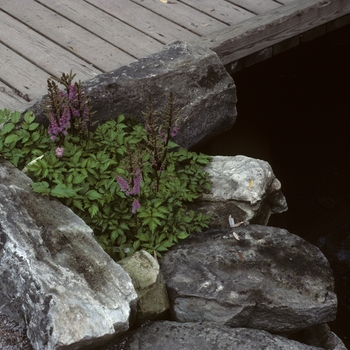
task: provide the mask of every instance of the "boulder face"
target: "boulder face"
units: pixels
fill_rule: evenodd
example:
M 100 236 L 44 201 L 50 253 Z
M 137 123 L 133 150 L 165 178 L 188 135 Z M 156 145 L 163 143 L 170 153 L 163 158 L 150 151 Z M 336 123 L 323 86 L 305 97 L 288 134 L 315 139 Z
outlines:
M 164 108 L 170 92 L 174 93 L 175 105 L 182 119 L 178 133 L 174 140 L 183 147 L 190 148 L 201 144 L 231 128 L 236 120 L 236 88 L 232 79 L 225 69 L 217 55 L 208 49 L 183 42 L 177 41 L 164 46 L 161 51 L 105 74 L 101 74 L 83 83 L 83 87 L 90 96 L 92 111 L 96 112 L 92 118 L 100 123 L 115 118 L 122 113 L 127 117 L 133 116 L 142 121 L 143 112 L 147 112 L 150 97 L 151 97 L 154 110 L 159 111 Z M 30 108 L 36 115 L 39 122 L 47 124 L 47 119 L 44 114 L 44 108 L 45 96 Z
M 116 346 L 107 347 L 107 350 L 112 350 L 116 349 L 121 350 L 179 350 L 226 350 L 230 349 L 237 350 L 254 350 L 258 349 L 281 350 L 322 350 L 322 348 L 311 346 L 287 339 L 281 336 L 273 335 L 261 330 L 241 328 L 232 328 L 223 325 L 207 322 L 178 323 L 169 321 L 158 321 L 146 325 L 133 332 Z
M 281 183 L 275 176 L 269 163 L 265 161 L 244 156 L 213 156 L 211 162 L 204 168 L 209 175 L 212 183 L 212 187 L 210 192 L 202 194 L 200 199 L 189 206 L 197 211 L 212 215 L 210 224 L 211 228 L 222 227 L 228 227 L 228 219 L 231 214 L 236 223 L 243 221 L 263 225 L 267 224 L 271 214 L 284 212 L 288 209 L 285 197 L 281 191 Z
M 239 227 L 232 230 L 214 230 L 192 235 L 165 254 L 161 262 L 161 269 L 167 284 L 174 319 L 181 322 L 189 322 L 210 321 L 234 327 L 243 327 L 260 329 L 276 333 L 296 331 L 318 324 L 335 320 L 337 300 L 334 290 L 332 272 L 326 259 L 318 248 L 283 229 L 256 225 L 251 225 L 246 227 Z M 233 235 L 233 230 L 238 235 L 239 241 Z
M 92 230 L 69 209 L 57 201 L 35 194 L 30 188 L 31 180 L 7 161 L 0 160 L 0 311 L 26 327 L 28 336 L 34 349 L 56 349 L 60 348 L 79 349 L 94 344 L 99 344 L 128 329 L 135 316 L 137 296 L 130 278 L 125 271 L 106 254 L 94 239 Z
M 165 314 L 170 309 L 170 304 L 166 288 L 164 279 L 160 271 L 159 265 L 156 259 L 148 252 L 142 250 L 135 253 L 131 256 L 123 259 L 118 262 L 129 275 L 131 278 L 138 296 L 137 309 L 137 320 L 139 323 L 158 318 Z

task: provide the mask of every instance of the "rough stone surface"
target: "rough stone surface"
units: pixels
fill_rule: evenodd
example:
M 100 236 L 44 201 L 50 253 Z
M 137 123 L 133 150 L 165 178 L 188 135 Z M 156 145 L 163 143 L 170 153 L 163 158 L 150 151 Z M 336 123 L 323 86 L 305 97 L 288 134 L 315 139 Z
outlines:
M 259 349 L 278 350 L 320 350 L 323 348 L 306 345 L 277 335 L 272 335 L 267 332 L 261 330 L 241 328 L 231 328 L 227 326 L 207 322 L 195 323 L 179 323 L 167 321 L 160 321 L 150 323 L 131 333 L 129 337 L 122 340 L 118 343 L 107 348 L 109 350 L 177 350 L 226 350 L 230 349 L 235 350 L 255 350 Z
M 170 309 L 170 304 L 163 276 L 162 276 L 158 262 L 146 251 L 138 251 L 130 257 L 125 258 L 117 262 L 119 263 L 130 276 L 138 296 L 137 320 L 141 323 L 145 321 L 154 319 L 160 316 Z
M 199 201 L 190 206 L 196 210 L 206 213 L 212 214 L 211 227 L 228 227 L 228 215 L 232 215 L 236 223 L 242 221 L 246 221 L 257 224 L 266 225 L 272 213 L 280 213 L 287 210 L 287 205 L 286 200 L 281 191 L 281 183 L 275 176 L 269 163 L 265 161 L 244 156 L 214 156 L 211 162 L 207 165 L 205 170 L 209 173 L 212 183 L 212 190 L 208 193 L 204 193 Z
M 79 349 L 108 340 L 114 335 L 126 331 L 134 318 L 137 296 L 130 278 L 125 271 L 104 252 L 94 239 L 90 228 L 69 209 L 57 201 L 35 194 L 30 187 L 31 180 L 24 174 L 4 160 L 0 161 L 0 311 L 20 324 L 26 326 L 28 336 L 34 349 Z
M 161 269 L 167 285 L 174 319 L 181 322 L 209 321 L 228 325 L 234 327 L 243 327 L 261 329 L 273 332 L 287 332 L 300 330 L 314 325 L 335 320 L 337 300 L 334 290 L 332 272 L 326 259 L 319 249 L 301 238 L 282 229 L 257 225 L 233 228 L 241 240 L 234 239 L 232 230 L 210 230 L 206 232 L 192 235 L 165 254 L 161 262 Z
M 236 88 L 233 81 L 214 52 L 192 44 L 177 41 L 167 45 L 159 52 L 138 60 L 109 73 L 99 75 L 94 78 L 83 83 L 84 89 L 91 95 L 92 110 L 96 112 L 94 119 L 101 122 L 116 118 L 119 114 L 123 114 L 127 117 L 134 116 L 141 120 L 142 112 L 146 112 L 149 99 L 151 96 L 154 109 L 160 111 L 164 106 L 171 90 L 174 94 L 176 105 L 183 119 L 180 129 L 175 141 L 183 147 L 188 148 L 204 143 L 214 136 L 218 135 L 232 127 L 236 118 Z M 30 108 L 36 115 L 39 122 L 47 123 L 43 107 L 44 97 Z
M 306 329 L 298 333 L 298 340 L 300 340 L 304 343 L 314 346 L 320 347 L 326 350 L 348 350 L 344 344 L 338 336 L 332 332 L 331 333 L 330 327 L 326 324 L 320 324 Z

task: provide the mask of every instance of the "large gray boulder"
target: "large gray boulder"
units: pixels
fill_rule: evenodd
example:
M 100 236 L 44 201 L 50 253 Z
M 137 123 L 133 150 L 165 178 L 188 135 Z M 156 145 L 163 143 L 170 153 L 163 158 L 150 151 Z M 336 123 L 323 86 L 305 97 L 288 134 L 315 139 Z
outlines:
M 211 179 L 212 187 L 210 192 L 202 194 L 199 200 L 189 205 L 192 209 L 203 213 L 212 215 L 210 227 L 229 227 L 228 219 L 231 214 L 236 223 L 244 221 L 257 224 L 266 225 L 271 215 L 275 213 L 282 213 L 288 209 L 286 200 L 281 190 L 281 184 L 274 174 L 272 169 L 269 163 L 265 161 L 239 155 L 241 156 L 214 156 L 211 161 L 205 168 Z
M 94 239 L 92 230 L 69 209 L 57 201 L 34 193 L 31 189 L 31 180 L 25 175 L 6 161 L 0 159 L 0 311 L 27 328 L 27 335 L 34 349 L 82 349 L 92 344 L 97 345 L 108 340 L 116 334 L 124 333 L 135 318 L 137 296 L 131 280 L 127 273 L 106 254 Z
M 160 111 L 165 107 L 170 91 L 174 94 L 176 107 L 183 119 L 178 134 L 174 140 L 183 147 L 190 148 L 201 144 L 231 128 L 236 120 L 236 88 L 233 80 L 227 72 L 216 54 L 210 50 L 193 44 L 177 41 L 167 45 L 159 52 L 133 62 L 108 73 L 99 75 L 83 83 L 84 90 L 91 96 L 92 111 L 95 111 L 94 120 L 101 122 L 116 118 L 119 114 L 123 114 L 127 117 L 133 116 L 142 119 L 143 113 L 147 111 L 148 103 L 150 96 L 155 111 Z M 29 109 L 36 114 L 38 122 L 47 123 L 47 119 L 44 115 L 45 96 Z
M 150 323 L 140 328 L 133 332 L 129 336 L 113 346 L 108 347 L 107 350 L 168 350 L 254 350 L 260 349 L 277 350 L 320 350 L 323 348 L 306 345 L 293 340 L 290 340 L 281 336 L 273 335 L 261 330 L 242 328 L 232 328 L 223 325 L 207 322 L 203 322 L 179 323 L 167 321 L 160 321 Z
M 174 319 L 181 322 L 210 321 L 236 327 L 254 328 L 274 332 L 288 332 L 300 330 L 314 325 L 335 320 L 337 305 L 337 299 L 334 291 L 332 272 L 326 259 L 319 249 L 301 238 L 282 229 L 257 225 L 251 225 L 230 230 L 214 230 L 192 235 L 164 254 L 161 264 L 161 269 L 167 285 Z M 238 235 L 239 241 L 233 235 L 233 230 Z

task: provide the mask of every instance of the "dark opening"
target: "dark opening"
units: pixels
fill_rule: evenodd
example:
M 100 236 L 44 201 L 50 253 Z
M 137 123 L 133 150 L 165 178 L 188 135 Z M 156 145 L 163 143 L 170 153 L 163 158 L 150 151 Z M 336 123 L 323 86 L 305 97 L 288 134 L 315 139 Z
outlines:
M 284 228 L 306 239 L 322 248 L 330 261 L 336 280 L 336 290 L 339 302 L 337 320 L 331 324 L 333 330 L 350 348 L 350 121 L 350 25 L 308 43 L 232 75 L 237 88 L 237 102 L 238 117 L 237 122 L 231 130 L 206 144 L 199 151 L 213 155 L 244 155 L 268 161 L 282 184 L 282 190 L 287 200 L 289 209 L 286 213 L 273 215 L 268 225 Z

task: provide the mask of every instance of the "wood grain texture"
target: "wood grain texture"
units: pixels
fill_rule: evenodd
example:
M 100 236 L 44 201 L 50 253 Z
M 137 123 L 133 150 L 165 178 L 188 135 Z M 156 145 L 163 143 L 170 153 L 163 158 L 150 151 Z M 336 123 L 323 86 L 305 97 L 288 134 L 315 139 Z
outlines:
M 124 51 L 136 59 L 157 52 L 162 48 L 163 44 L 129 25 L 106 13 L 82 0 L 59 0 L 42 0 L 38 2 L 46 6 L 87 30 L 97 35 L 106 41 Z
M 0 43 L 0 53 L 1 80 L 9 86 L 15 88 L 21 95 L 27 95 L 30 100 L 35 99 L 46 93 L 46 81 L 51 76 L 15 52 Z
M 129 0 L 86 0 L 87 3 L 91 4 L 121 20 L 162 43 L 165 44 L 175 40 L 192 41 L 197 40 L 199 36 L 185 28 L 172 22 L 165 18 L 145 8 Z
M 231 25 L 254 16 L 254 14 L 241 7 L 235 5 L 224 0 L 218 0 L 214 1 L 210 0 L 181 0 L 181 2 L 198 9 L 203 12 L 210 16 L 227 24 L 227 25 Z
M 61 47 L 52 42 L 12 17 L 1 11 L 0 12 L 0 38 L 3 43 L 14 51 L 19 52 L 30 61 L 39 66 L 45 71 L 52 75 L 57 77 L 61 76 L 62 72 L 68 72 L 72 69 L 77 75 L 77 79 L 84 80 L 91 78 L 102 72 L 100 71 Z
M 228 64 L 241 58 L 311 29 L 346 14 L 350 12 L 350 0 L 306 0 L 302 1 L 295 1 L 288 5 L 280 7 L 263 15 L 257 16 L 236 25 L 211 34 L 204 38 L 197 41 L 197 44 L 207 47 L 216 52 L 224 64 Z
M 26 101 L 15 93 L 14 90 L 2 82 L 0 80 L 0 109 L 5 109 L 13 110 L 24 104 L 26 104 Z
M 182 2 L 174 0 L 167 3 L 163 3 L 158 0 L 131 0 L 131 1 L 152 11 L 191 31 L 201 36 L 206 35 L 214 31 L 227 27 L 228 25 L 204 13 L 198 9 L 189 6 Z
M 94 65 L 98 69 L 102 71 L 109 71 L 115 69 L 121 65 L 129 63 L 135 59 L 97 36 L 87 31 L 56 13 L 50 10 L 38 3 L 32 0 L 0 0 L 0 8 L 24 23 L 29 27 L 66 49 L 70 49 L 72 53 Z
M 275 9 L 281 6 L 281 4 L 271 0 L 226 0 L 229 2 L 239 6 L 257 15 L 262 14 Z

